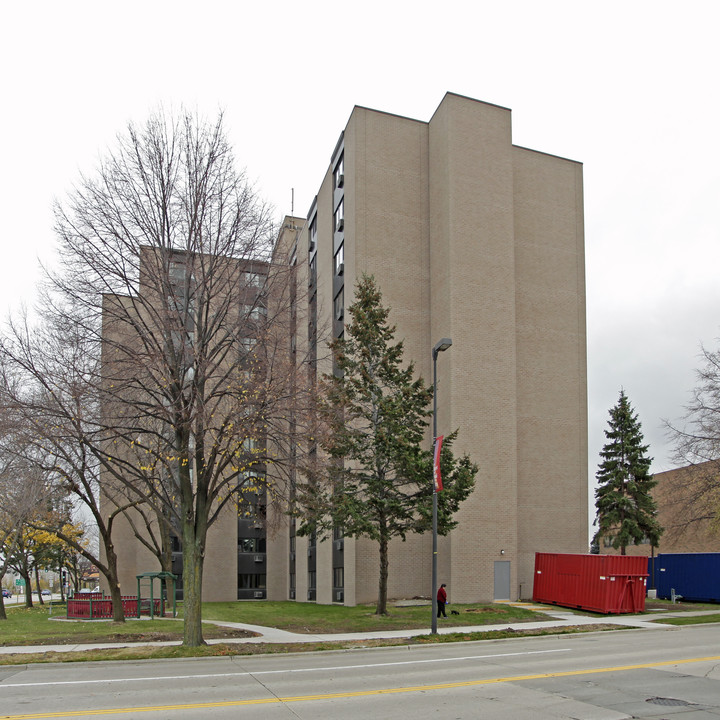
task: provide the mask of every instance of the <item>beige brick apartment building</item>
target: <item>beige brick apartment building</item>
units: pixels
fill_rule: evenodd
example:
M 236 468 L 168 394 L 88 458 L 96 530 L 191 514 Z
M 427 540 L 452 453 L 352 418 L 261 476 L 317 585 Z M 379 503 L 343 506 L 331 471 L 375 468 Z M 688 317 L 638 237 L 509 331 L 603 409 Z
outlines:
M 326 372 L 326 341 L 342 333 L 345 309 L 352 303 L 355 280 L 362 272 L 374 275 L 409 358 L 428 382 L 432 379 L 431 348 L 441 337 L 452 337 L 452 347 L 438 357 L 438 430 L 441 435 L 460 428 L 456 452 L 468 452 L 480 468 L 474 493 L 460 508 L 458 528 L 438 543 L 438 581 L 447 583 L 452 603 L 531 597 L 535 552 L 587 552 L 588 519 L 585 294 L 582 166 L 577 162 L 512 145 L 511 110 L 448 93 L 428 122 L 356 106 L 331 155 L 330 164 L 306 218 L 286 217 L 278 241 L 298 267 L 298 309 L 291 349 L 309 350 L 317 358 L 317 372 Z M 363 539 L 344 538 L 340 531 L 323 542 L 296 536 L 291 522 L 264 537 L 230 518 L 211 531 L 206 555 L 205 600 L 261 597 L 358 604 L 377 598 L 378 546 Z M 431 595 L 431 538 L 429 533 L 391 544 L 389 598 Z M 125 577 L 154 567 L 138 567 L 134 561 L 125 563 Z
M 296 246 L 295 257 L 308 268 L 309 333 L 299 327 L 297 342 L 316 346 L 322 372 L 325 354 L 319 329 L 332 328 L 333 337 L 342 333 L 345 308 L 352 303 L 355 279 L 362 273 L 374 274 L 406 351 L 426 380 L 432 377 L 431 348 L 442 337 L 451 337 L 454 345 L 438 358 L 438 429 L 441 434 L 460 427 L 457 451 L 467 451 L 480 467 L 474 494 L 460 507 L 458 528 L 439 542 L 439 580 L 448 584 L 452 601 L 461 602 L 528 597 L 532 591 L 534 552 L 587 552 L 587 481 L 586 356 L 582 166 L 578 163 L 512 145 L 510 110 L 448 93 L 428 123 L 356 106 L 332 154 L 331 163 L 306 219 L 286 218 L 282 241 Z M 339 537 L 317 544 L 295 536 L 291 530 L 268 539 L 268 597 L 352 603 L 370 602 L 377 597 L 378 553 L 373 542 Z M 431 539 L 429 535 L 395 542 L 391 549 L 389 597 L 429 596 L 431 589 Z

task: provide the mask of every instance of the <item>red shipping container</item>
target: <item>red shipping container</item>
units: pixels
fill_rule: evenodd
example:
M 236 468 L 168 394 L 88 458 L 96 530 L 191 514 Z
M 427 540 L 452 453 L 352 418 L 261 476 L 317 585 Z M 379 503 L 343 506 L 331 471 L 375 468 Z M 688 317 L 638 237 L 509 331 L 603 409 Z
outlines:
M 625 556 L 578 554 L 536 553 L 533 597 L 534 601 L 587 610 L 607 614 L 631 613 L 644 611 L 645 603 L 647 574 L 647 558 L 639 556 Z

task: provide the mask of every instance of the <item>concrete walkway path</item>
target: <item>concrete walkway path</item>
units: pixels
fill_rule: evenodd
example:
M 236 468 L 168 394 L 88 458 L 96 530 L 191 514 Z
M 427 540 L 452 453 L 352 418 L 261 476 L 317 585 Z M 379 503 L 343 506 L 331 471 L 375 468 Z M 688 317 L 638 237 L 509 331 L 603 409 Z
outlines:
M 438 623 L 438 634 L 481 632 L 509 630 L 550 629 L 582 625 L 618 625 L 627 627 L 657 630 L 669 630 L 674 626 L 652 622 L 660 618 L 717 614 L 715 611 L 684 611 L 635 615 L 588 616 L 574 613 L 564 609 L 546 606 L 537 606 L 525 603 L 510 603 L 543 613 L 548 616 L 549 620 L 488 625 L 444 626 L 441 617 Z M 420 629 L 394 630 L 354 633 L 296 633 L 273 628 L 242 623 L 214 622 L 218 625 L 246 630 L 258 634 L 249 638 L 228 638 L 207 640 L 208 644 L 253 643 L 303 643 L 337 641 L 349 641 L 370 639 L 408 638 L 429 634 L 429 628 Z M 125 647 L 179 645 L 181 641 L 157 641 L 151 642 L 97 643 L 29 646 L 0 646 L 0 654 L 20 654 L 77 651 Z

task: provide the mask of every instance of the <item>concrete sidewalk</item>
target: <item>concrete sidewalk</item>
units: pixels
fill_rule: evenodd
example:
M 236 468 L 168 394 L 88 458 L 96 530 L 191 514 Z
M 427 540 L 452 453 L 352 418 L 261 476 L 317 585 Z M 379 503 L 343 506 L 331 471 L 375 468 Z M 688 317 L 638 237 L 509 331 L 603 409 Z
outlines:
M 502 631 L 510 629 L 519 631 L 534 629 L 552 630 L 570 626 L 589 625 L 618 625 L 627 627 L 657 630 L 669 630 L 672 626 L 652 622 L 660 618 L 684 616 L 698 616 L 715 614 L 714 611 L 696 611 L 633 615 L 617 615 L 597 617 L 576 614 L 562 608 L 516 603 L 521 606 L 546 614 L 550 619 L 542 621 L 488 625 L 444 626 L 442 617 L 438 623 L 438 634 Z M 300 634 L 273 628 L 242 623 L 216 622 L 222 626 L 242 629 L 258 634 L 254 637 L 207 640 L 208 644 L 253 643 L 302 643 L 377 639 L 408 638 L 429 634 L 429 628 L 355 633 L 324 633 Z M 158 641 L 152 642 L 100 643 L 26 646 L 0 646 L 0 654 L 21 654 L 75 651 L 127 647 L 180 645 L 181 641 Z

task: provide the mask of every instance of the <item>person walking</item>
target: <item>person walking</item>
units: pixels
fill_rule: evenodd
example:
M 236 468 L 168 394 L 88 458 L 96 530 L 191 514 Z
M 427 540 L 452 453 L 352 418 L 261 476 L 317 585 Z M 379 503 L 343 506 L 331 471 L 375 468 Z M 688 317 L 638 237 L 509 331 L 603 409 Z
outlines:
M 445 607 L 447 603 L 447 599 L 446 584 L 442 583 L 440 587 L 437 592 L 437 617 L 447 617 Z

